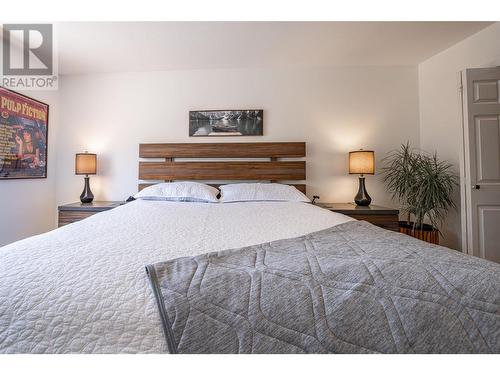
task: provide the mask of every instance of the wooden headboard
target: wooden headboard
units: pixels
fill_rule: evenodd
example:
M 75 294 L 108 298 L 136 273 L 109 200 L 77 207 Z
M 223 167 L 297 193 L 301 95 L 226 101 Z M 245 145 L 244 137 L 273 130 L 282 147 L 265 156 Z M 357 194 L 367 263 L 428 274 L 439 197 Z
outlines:
M 302 181 L 306 179 L 306 165 L 304 160 L 279 160 L 283 158 L 297 158 L 301 159 L 305 158 L 306 147 L 305 142 L 261 142 L 257 143 L 167 143 L 139 144 L 139 157 L 143 159 L 152 158 L 165 160 L 163 161 L 139 161 L 139 179 L 150 181 L 139 184 L 139 191 L 152 184 L 152 180 L 159 181 L 192 180 L 219 181 L 245 180 L 252 181 L 269 181 L 273 182 L 286 181 L 305 193 L 306 188 L 305 184 L 293 184 L 294 181 Z M 176 158 L 189 159 L 204 159 L 208 158 L 219 159 L 251 159 L 243 161 L 226 160 L 202 161 L 177 161 Z M 269 159 L 268 161 L 256 160 L 261 158 Z

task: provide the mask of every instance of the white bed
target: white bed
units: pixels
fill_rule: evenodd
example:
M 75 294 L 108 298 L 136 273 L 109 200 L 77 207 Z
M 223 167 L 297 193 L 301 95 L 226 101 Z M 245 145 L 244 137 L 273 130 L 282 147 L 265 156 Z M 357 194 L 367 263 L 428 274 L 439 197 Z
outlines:
M 273 240 L 298 236 L 323 229 L 352 220 L 346 216 L 330 212 L 307 203 L 264 202 L 229 203 L 223 204 L 158 202 L 138 200 L 48 233 L 26 239 L 0 248 L 0 353 L 159 353 L 167 351 L 157 308 L 144 269 L 145 265 L 178 257 L 256 244 Z

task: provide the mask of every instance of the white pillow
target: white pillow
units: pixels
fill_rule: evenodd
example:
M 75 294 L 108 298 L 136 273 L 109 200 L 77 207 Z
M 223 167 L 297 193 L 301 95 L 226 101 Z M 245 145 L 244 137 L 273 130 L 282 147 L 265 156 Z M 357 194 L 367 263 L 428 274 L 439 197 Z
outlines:
M 138 199 L 151 200 L 177 201 L 188 202 L 211 202 L 215 203 L 218 202 L 217 197 L 219 193 L 219 190 L 211 186 L 201 183 L 185 181 L 187 182 L 179 182 L 161 183 L 150 186 L 137 193 L 134 198 Z
M 301 192 L 293 186 L 276 183 L 241 183 L 237 184 L 220 185 L 221 195 L 220 202 L 233 202 L 256 201 L 278 201 L 301 202 L 310 202 L 310 200 Z

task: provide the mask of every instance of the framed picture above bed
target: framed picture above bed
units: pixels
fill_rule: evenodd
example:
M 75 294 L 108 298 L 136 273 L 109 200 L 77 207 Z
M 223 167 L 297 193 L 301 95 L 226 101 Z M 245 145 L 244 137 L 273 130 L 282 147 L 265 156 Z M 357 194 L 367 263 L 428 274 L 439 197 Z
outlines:
M 189 136 L 197 137 L 204 136 L 263 136 L 263 110 L 202 110 L 200 111 L 189 111 Z
M 47 150 L 49 105 L 4 88 L 0 87 L 0 180 L 11 179 L 22 179 L 47 178 Z

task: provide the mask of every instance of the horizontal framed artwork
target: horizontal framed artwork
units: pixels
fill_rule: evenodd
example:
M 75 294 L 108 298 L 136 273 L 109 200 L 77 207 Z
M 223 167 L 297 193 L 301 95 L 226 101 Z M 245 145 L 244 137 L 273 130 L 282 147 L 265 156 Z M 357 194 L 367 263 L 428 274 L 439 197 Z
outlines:
M 49 105 L 10 90 L 0 87 L 0 180 L 11 179 L 24 179 L 47 178 L 47 150 Z
M 208 136 L 263 136 L 263 110 L 201 110 L 199 111 L 189 111 L 189 136 L 195 137 Z

